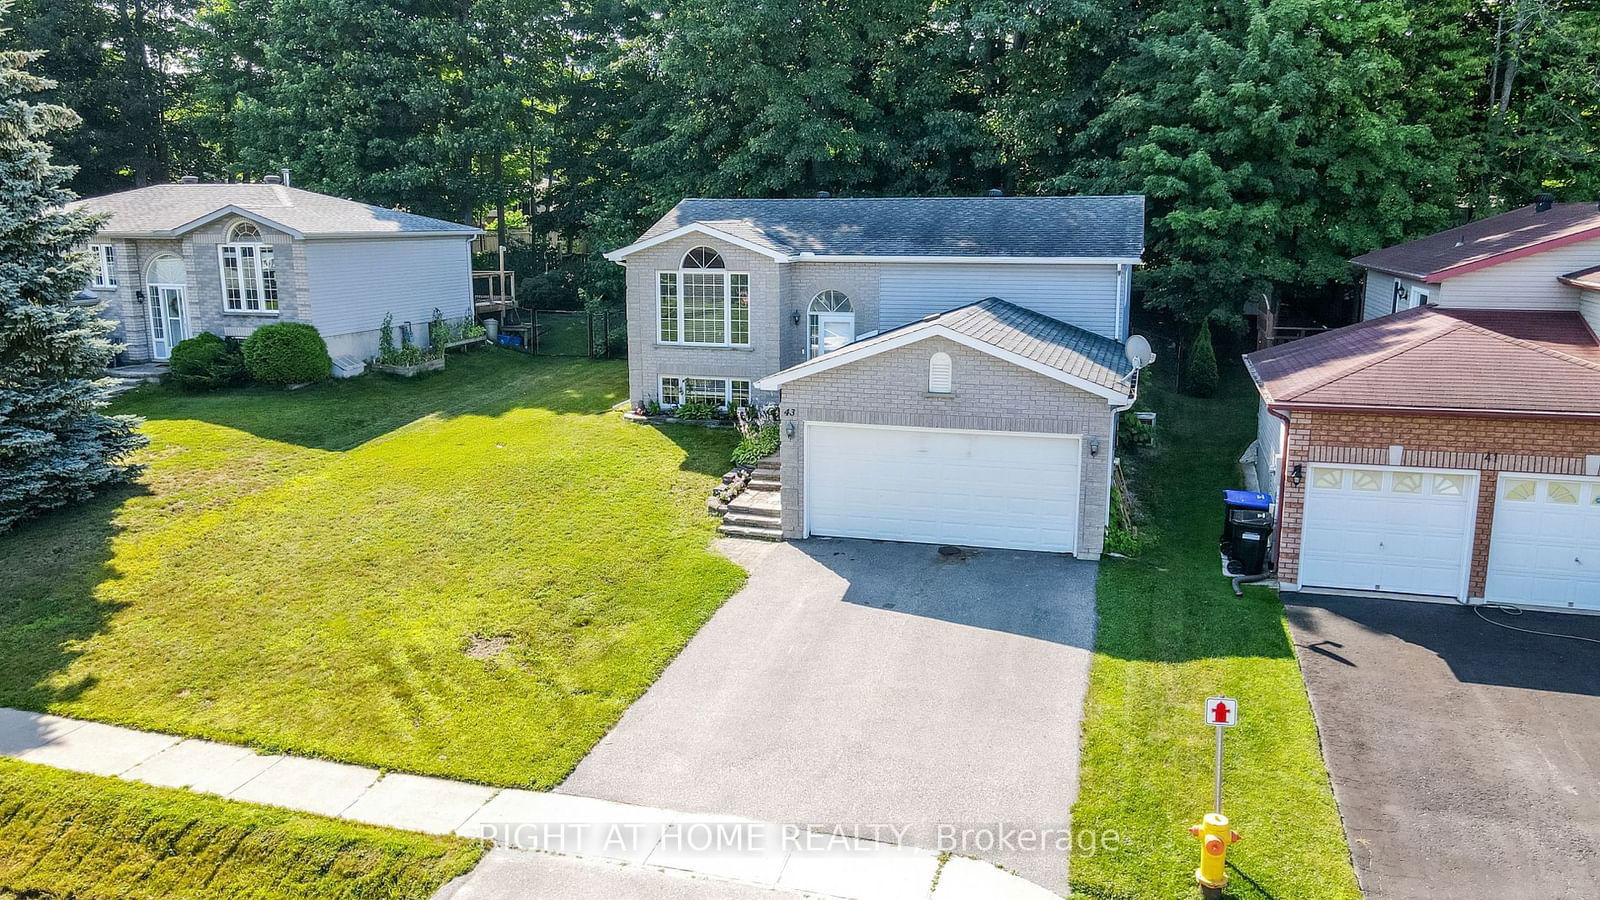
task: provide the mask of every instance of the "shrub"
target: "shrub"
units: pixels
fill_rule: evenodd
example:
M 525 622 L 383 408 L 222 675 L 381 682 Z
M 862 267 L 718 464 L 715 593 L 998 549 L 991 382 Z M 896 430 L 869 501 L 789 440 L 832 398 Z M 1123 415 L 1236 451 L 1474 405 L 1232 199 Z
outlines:
M 203 332 L 180 342 L 171 351 L 168 378 L 180 387 L 196 390 L 212 390 L 242 381 L 246 375 L 245 361 L 236 341 L 224 339 L 210 332 Z
M 289 385 L 324 380 L 331 375 L 332 362 L 323 339 L 317 330 L 309 324 L 281 322 L 260 327 L 243 343 L 243 355 L 248 371 L 254 379 L 268 384 Z
M 719 413 L 717 405 L 709 401 L 686 401 L 677 406 L 671 414 L 677 418 L 688 420 L 709 420 L 717 418 Z
M 781 441 L 779 425 L 774 422 L 762 426 L 743 437 L 732 452 L 732 463 L 748 466 L 777 452 Z
M 1215 394 L 1219 381 L 1218 367 L 1208 319 L 1202 322 L 1192 348 L 1186 369 L 1186 386 L 1189 393 L 1198 397 L 1209 397 Z

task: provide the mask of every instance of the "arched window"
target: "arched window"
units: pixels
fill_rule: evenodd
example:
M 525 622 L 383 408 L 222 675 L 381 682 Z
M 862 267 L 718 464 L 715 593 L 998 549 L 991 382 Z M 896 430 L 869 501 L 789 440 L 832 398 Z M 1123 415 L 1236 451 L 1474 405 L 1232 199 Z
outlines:
M 808 357 L 815 357 L 840 348 L 855 340 L 855 322 L 853 309 L 849 296 L 837 290 L 826 290 L 817 294 L 810 303 L 808 311 Z
M 218 250 L 225 312 L 261 315 L 277 315 L 279 311 L 279 295 L 273 246 L 263 242 L 260 230 L 252 221 L 239 221 L 228 230 L 228 242 L 219 245 Z
M 708 247 L 701 246 L 693 249 L 684 256 L 681 267 L 685 269 L 722 269 L 726 268 L 724 261 L 718 252 Z
M 952 361 L 950 356 L 943 352 L 936 352 L 930 357 L 928 391 L 932 393 L 952 393 Z
M 749 319 L 750 288 L 749 273 L 727 273 L 725 261 L 717 251 L 701 245 L 684 254 L 678 270 L 658 272 L 658 340 L 663 343 L 702 344 L 725 346 L 748 346 L 750 342 Z

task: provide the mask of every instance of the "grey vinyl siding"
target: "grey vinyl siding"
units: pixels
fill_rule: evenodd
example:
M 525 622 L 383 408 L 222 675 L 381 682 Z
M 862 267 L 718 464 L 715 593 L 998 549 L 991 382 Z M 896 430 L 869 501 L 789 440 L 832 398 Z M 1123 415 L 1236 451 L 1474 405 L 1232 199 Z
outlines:
M 1555 248 L 1447 279 L 1442 286 L 1440 306 L 1461 308 L 1511 308 L 1549 310 L 1578 310 L 1580 290 L 1557 281 L 1557 276 L 1593 266 L 1600 261 L 1600 238 Z
M 1600 335 L 1600 292 L 1584 291 L 1581 296 L 1580 303 L 1580 312 L 1596 335 Z
M 309 320 L 327 337 L 370 332 L 375 335 L 386 313 L 392 313 L 395 325 L 410 321 L 421 343 L 435 307 L 450 321 L 472 314 L 471 261 L 468 241 L 456 238 L 395 238 L 383 239 L 302 241 L 311 303 Z
M 1269 413 L 1264 399 L 1259 403 L 1256 464 L 1259 488 L 1263 492 L 1277 494 L 1281 466 L 1285 421 Z
M 1374 270 L 1367 270 L 1365 280 L 1362 321 L 1373 319 L 1393 312 L 1395 276 Z
M 1125 326 L 1122 315 L 1117 264 L 974 264 L 885 263 L 881 265 L 879 327 L 887 330 L 936 313 L 994 296 L 1101 335 L 1121 340 Z

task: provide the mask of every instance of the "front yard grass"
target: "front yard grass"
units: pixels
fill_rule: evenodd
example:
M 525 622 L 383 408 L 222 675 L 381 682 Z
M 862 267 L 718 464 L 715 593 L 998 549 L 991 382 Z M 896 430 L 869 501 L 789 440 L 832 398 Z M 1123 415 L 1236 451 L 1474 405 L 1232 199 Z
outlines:
M 488 348 L 451 358 L 446 372 L 413 382 L 374 376 L 293 391 L 246 389 L 194 396 L 155 386 L 127 394 L 116 410 L 147 416 L 146 472 L 137 484 L 1 535 L 0 704 L 379 767 L 508 786 L 549 788 L 561 780 L 743 580 L 743 571 L 708 548 L 716 522 L 704 513 L 704 498 L 725 466 L 736 434 L 692 427 L 650 428 L 626 423 L 607 409 L 626 397 L 625 363 L 540 358 Z
M 1237 600 L 1221 572 L 1216 546 L 1221 524 L 1220 489 L 1236 486 L 1236 459 L 1254 437 L 1256 397 L 1240 367 L 1226 368 L 1219 397 L 1203 401 L 1166 390 L 1168 371 L 1159 371 L 1140 387 L 1146 402 L 1158 413 L 1157 446 L 1136 463 L 1134 490 L 1148 511 L 1154 543 L 1138 559 L 1103 561 L 1098 584 L 1099 623 L 1083 732 L 1079 798 L 1071 814 L 1077 840 L 1070 865 L 1074 895 L 1098 898 L 1190 898 L 1198 895 L 1192 875 L 1199 860 L 1199 843 L 1184 830 L 1211 807 L 1213 731 L 1202 724 L 1203 699 L 1214 693 L 1238 698 L 1240 723 L 1226 734 L 1225 810 L 1244 839 L 1229 850 L 1229 896 L 1272 898 L 1359 898 L 1354 872 L 1320 751 L 1315 725 L 1277 595 L 1256 587 Z
M 485 850 L 482 843 L 352 824 L 316 816 L 0 759 L 0 897 L 53 897 L 186 898 L 190 897 L 427 898 L 447 881 L 472 869 Z

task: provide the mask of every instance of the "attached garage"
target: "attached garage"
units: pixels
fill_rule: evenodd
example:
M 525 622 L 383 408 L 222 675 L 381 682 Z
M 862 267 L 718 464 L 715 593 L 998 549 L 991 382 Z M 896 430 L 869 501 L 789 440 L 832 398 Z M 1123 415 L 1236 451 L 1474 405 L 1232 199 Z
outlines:
M 1307 589 L 1319 587 L 1462 599 L 1467 597 L 1478 478 L 1475 472 L 1366 466 L 1312 465 L 1304 503 L 1305 526 L 1300 559 L 1300 581 Z
M 1066 553 L 1096 559 L 1103 548 L 1117 413 L 1133 403 L 1134 372 L 1120 342 L 998 299 L 991 298 L 853 343 L 762 380 L 758 388 L 779 391 L 784 436 L 781 451 L 783 537 L 829 536 Z
M 806 517 L 810 534 L 1073 553 L 1076 549 L 1080 510 L 1081 438 L 1077 435 L 1039 434 L 809 422 L 806 427 L 805 448 Z
M 1485 594 L 1486 601 L 1600 612 L 1600 479 L 1510 474 L 1499 475 Z

